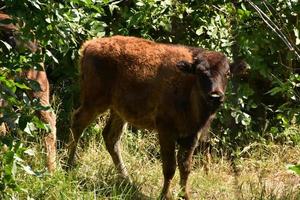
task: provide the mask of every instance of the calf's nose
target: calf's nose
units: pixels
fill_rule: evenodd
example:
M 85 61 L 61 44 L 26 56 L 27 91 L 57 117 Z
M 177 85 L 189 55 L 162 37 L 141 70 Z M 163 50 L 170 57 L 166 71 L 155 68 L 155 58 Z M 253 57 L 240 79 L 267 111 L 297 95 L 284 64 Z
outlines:
M 224 100 L 224 92 L 220 91 L 214 91 L 210 93 L 209 96 L 211 100 L 222 103 Z

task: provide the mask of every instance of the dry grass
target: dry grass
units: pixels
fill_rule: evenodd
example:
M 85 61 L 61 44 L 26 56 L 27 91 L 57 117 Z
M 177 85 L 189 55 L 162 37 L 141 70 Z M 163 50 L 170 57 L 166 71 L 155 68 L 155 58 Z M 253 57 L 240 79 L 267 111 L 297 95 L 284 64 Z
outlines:
M 67 173 L 61 167 L 55 174 L 51 175 L 44 174 L 39 177 L 27 175 L 20 172 L 17 178 L 19 182 L 25 190 L 15 194 L 15 199 L 25 199 L 29 197 L 35 199 L 157 199 L 162 185 L 161 163 L 159 157 L 159 150 L 157 140 L 154 133 L 148 132 L 141 132 L 137 134 L 126 133 L 122 140 L 122 145 L 123 149 L 122 154 L 133 183 L 121 180 L 117 176 L 110 157 L 106 151 L 100 134 L 88 134 L 84 137 L 79 149 L 79 158 L 77 161 L 78 165 L 75 169 Z M 286 165 L 299 162 L 300 147 L 253 144 L 247 149 L 235 163 L 238 170 L 238 174 L 233 172 L 230 162 L 224 158 L 214 157 L 209 165 L 209 172 L 204 171 L 200 161 L 201 156 L 195 156 L 195 164 L 189 180 L 193 199 L 215 199 L 219 200 L 248 199 L 300 199 L 300 177 L 288 171 Z M 173 183 L 172 191 L 175 198 L 177 197 L 179 190 L 179 176 L 177 170 Z M 43 156 L 40 152 L 32 162 L 36 169 L 44 169 L 41 160 Z M 65 159 L 65 150 L 61 150 L 59 157 L 62 164 Z M 95 132 L 102 128 L 100 126 L 95 128 L 90 128 L 87 132 Z M 41 147 L 38 143 L 34 148 L 38 151 Z
M 241 158 L 235 162 L 238 172 L 234 173 L 229 161 L 216 158 L 209 166 L 210 169 L 207 175 L 200 167 L 195 169 L 191 179 L 191 184 L 193 187 L 195 199 L 276 199 L 300 199 L 300 177 L 288 171 L 286 167 L 288 163 L 294 163 L 299 155 L 300 151 L 299 147 L 277 146 L 276 145 L 268 146 L 259 145 L 245 158 Z M 198 180 L 200 176 L 201 181 Z

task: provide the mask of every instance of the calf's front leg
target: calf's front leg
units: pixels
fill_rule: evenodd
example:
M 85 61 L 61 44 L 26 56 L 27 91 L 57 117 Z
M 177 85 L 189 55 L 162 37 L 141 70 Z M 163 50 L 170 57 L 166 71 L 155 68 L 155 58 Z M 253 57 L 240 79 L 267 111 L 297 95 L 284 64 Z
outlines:
M 83 104 L 76 110 L 73 116 L 71 129 L 71 133 L 69 138 L 68 149 L 69 157 L 67 163 L 67 167 L 68 169 L 73 167 L 75 159 L 75 156 L 77 144 L 84 129 L 96 118 L 97 114 L 95 108 L 87 106 Z
M 180 173 L 180 181 L 181 189 L 183 194 L 181 194 L 184 199 L 188 200 L 190 199 L 188 185 L 187 183 L 189 175 L 191 170 L 192 158 L 195 148 L 197 145 L 197 143 L 198 139 L 193 137 L 186 137 L 188 138 L 183 138 L 178 140 L 179 146 L 180 146 L 179 149 L 177 156 L 177 160 Z
M 170 192 L 170 188 L 171 182 L 174 176 L 176 168 L 176 162 L 175 145 L 175 141 L 170 138 L 169 138 L 167 134 L 159 134 L 159 139 L 161 155 L 163 171 L 164 178 L 164 182 L 162 191 L 160 197 L 160 199 L 168 200 L 172 200 L 172 196 Z

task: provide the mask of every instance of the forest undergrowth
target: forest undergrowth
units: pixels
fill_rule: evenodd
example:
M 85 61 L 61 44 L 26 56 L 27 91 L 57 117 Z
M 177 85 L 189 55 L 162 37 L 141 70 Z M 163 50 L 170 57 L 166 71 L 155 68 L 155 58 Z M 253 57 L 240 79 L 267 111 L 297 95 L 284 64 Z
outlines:
M 61 148 L 58 155 L 59 165 L 58 170 L 52 175 L 44 171 L 43 150 L 41 142 L 34 143 L 32 148 L 34 155 L 31 159 L 31 166 L 35 169 L 40 169 L 40 173 L 32 175 L 19 171 L 16 178 L 23 191 L 15 194 L 14 199 L 121 199 L 157 199 L 162 185 L 162 174 L 158 143 L 155 132 L 139 131 L 135 133 L 127 130 L 122 139 L 122 153 L 131 178 L 132 182 L 123 180 L 118 177 L 110 156 L 106 150 L 101 134 L 102 127 L 97 124 L 87 129 L 80 143 L 76 168 L 68 172 L 63 169 L 67 154 L 66 148 Z M 212 148 L 210 163 L 200 152 L 194 155 L 193 169 L 189 181 L 192 199 L 283 199 L 300 199 L 300 177 L 288 169 L 288 165 L 299 163 L 300 146 L 253 143 L 242 150 L 237 158 L 232 162 L 224 155 L 217 155 Z M 172 192 L 175 199 L 180 193 L 178 169 L 172 183 Z

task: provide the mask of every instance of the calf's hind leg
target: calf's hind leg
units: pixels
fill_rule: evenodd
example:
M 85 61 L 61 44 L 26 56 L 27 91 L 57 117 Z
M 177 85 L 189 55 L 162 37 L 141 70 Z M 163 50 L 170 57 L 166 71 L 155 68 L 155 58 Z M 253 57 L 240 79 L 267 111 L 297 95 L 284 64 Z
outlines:
M 90 106 L 81 105 L 75 112 L 73 116 L 71 130 L 68 147 L 69 156 L 68 161 L 68 167 L 72 167 L 74 163 L 75 156 L 77 144 L 80 137 L 83 131 L 96 117 L 98 113 L 95 108 L 89 107 Z
M 106 124 L 106 125 L 102 133 L 105 143 L 107 149 L 110 154 L 119 174 L 124 178 L 128 178 L 128 173 L 127 171 L 120 152 L 120 140 L 123 130 L 124 124 L 125 126 L 125 121 L 113 111 L 111 111 L 110 117 Z
M 53 111 L 41 111 L 40 114 L 41 119 L 46 123 L 49 123 L 51 129 L 49 133 L 46 133 L 45 137 L 44 135 L 44 142 L 46 150 L 46 155 L 47 153 L 46 159 L 47 164 L 46 164 L 49 171 L 52 172 L 56 169 L 56 117 Z

